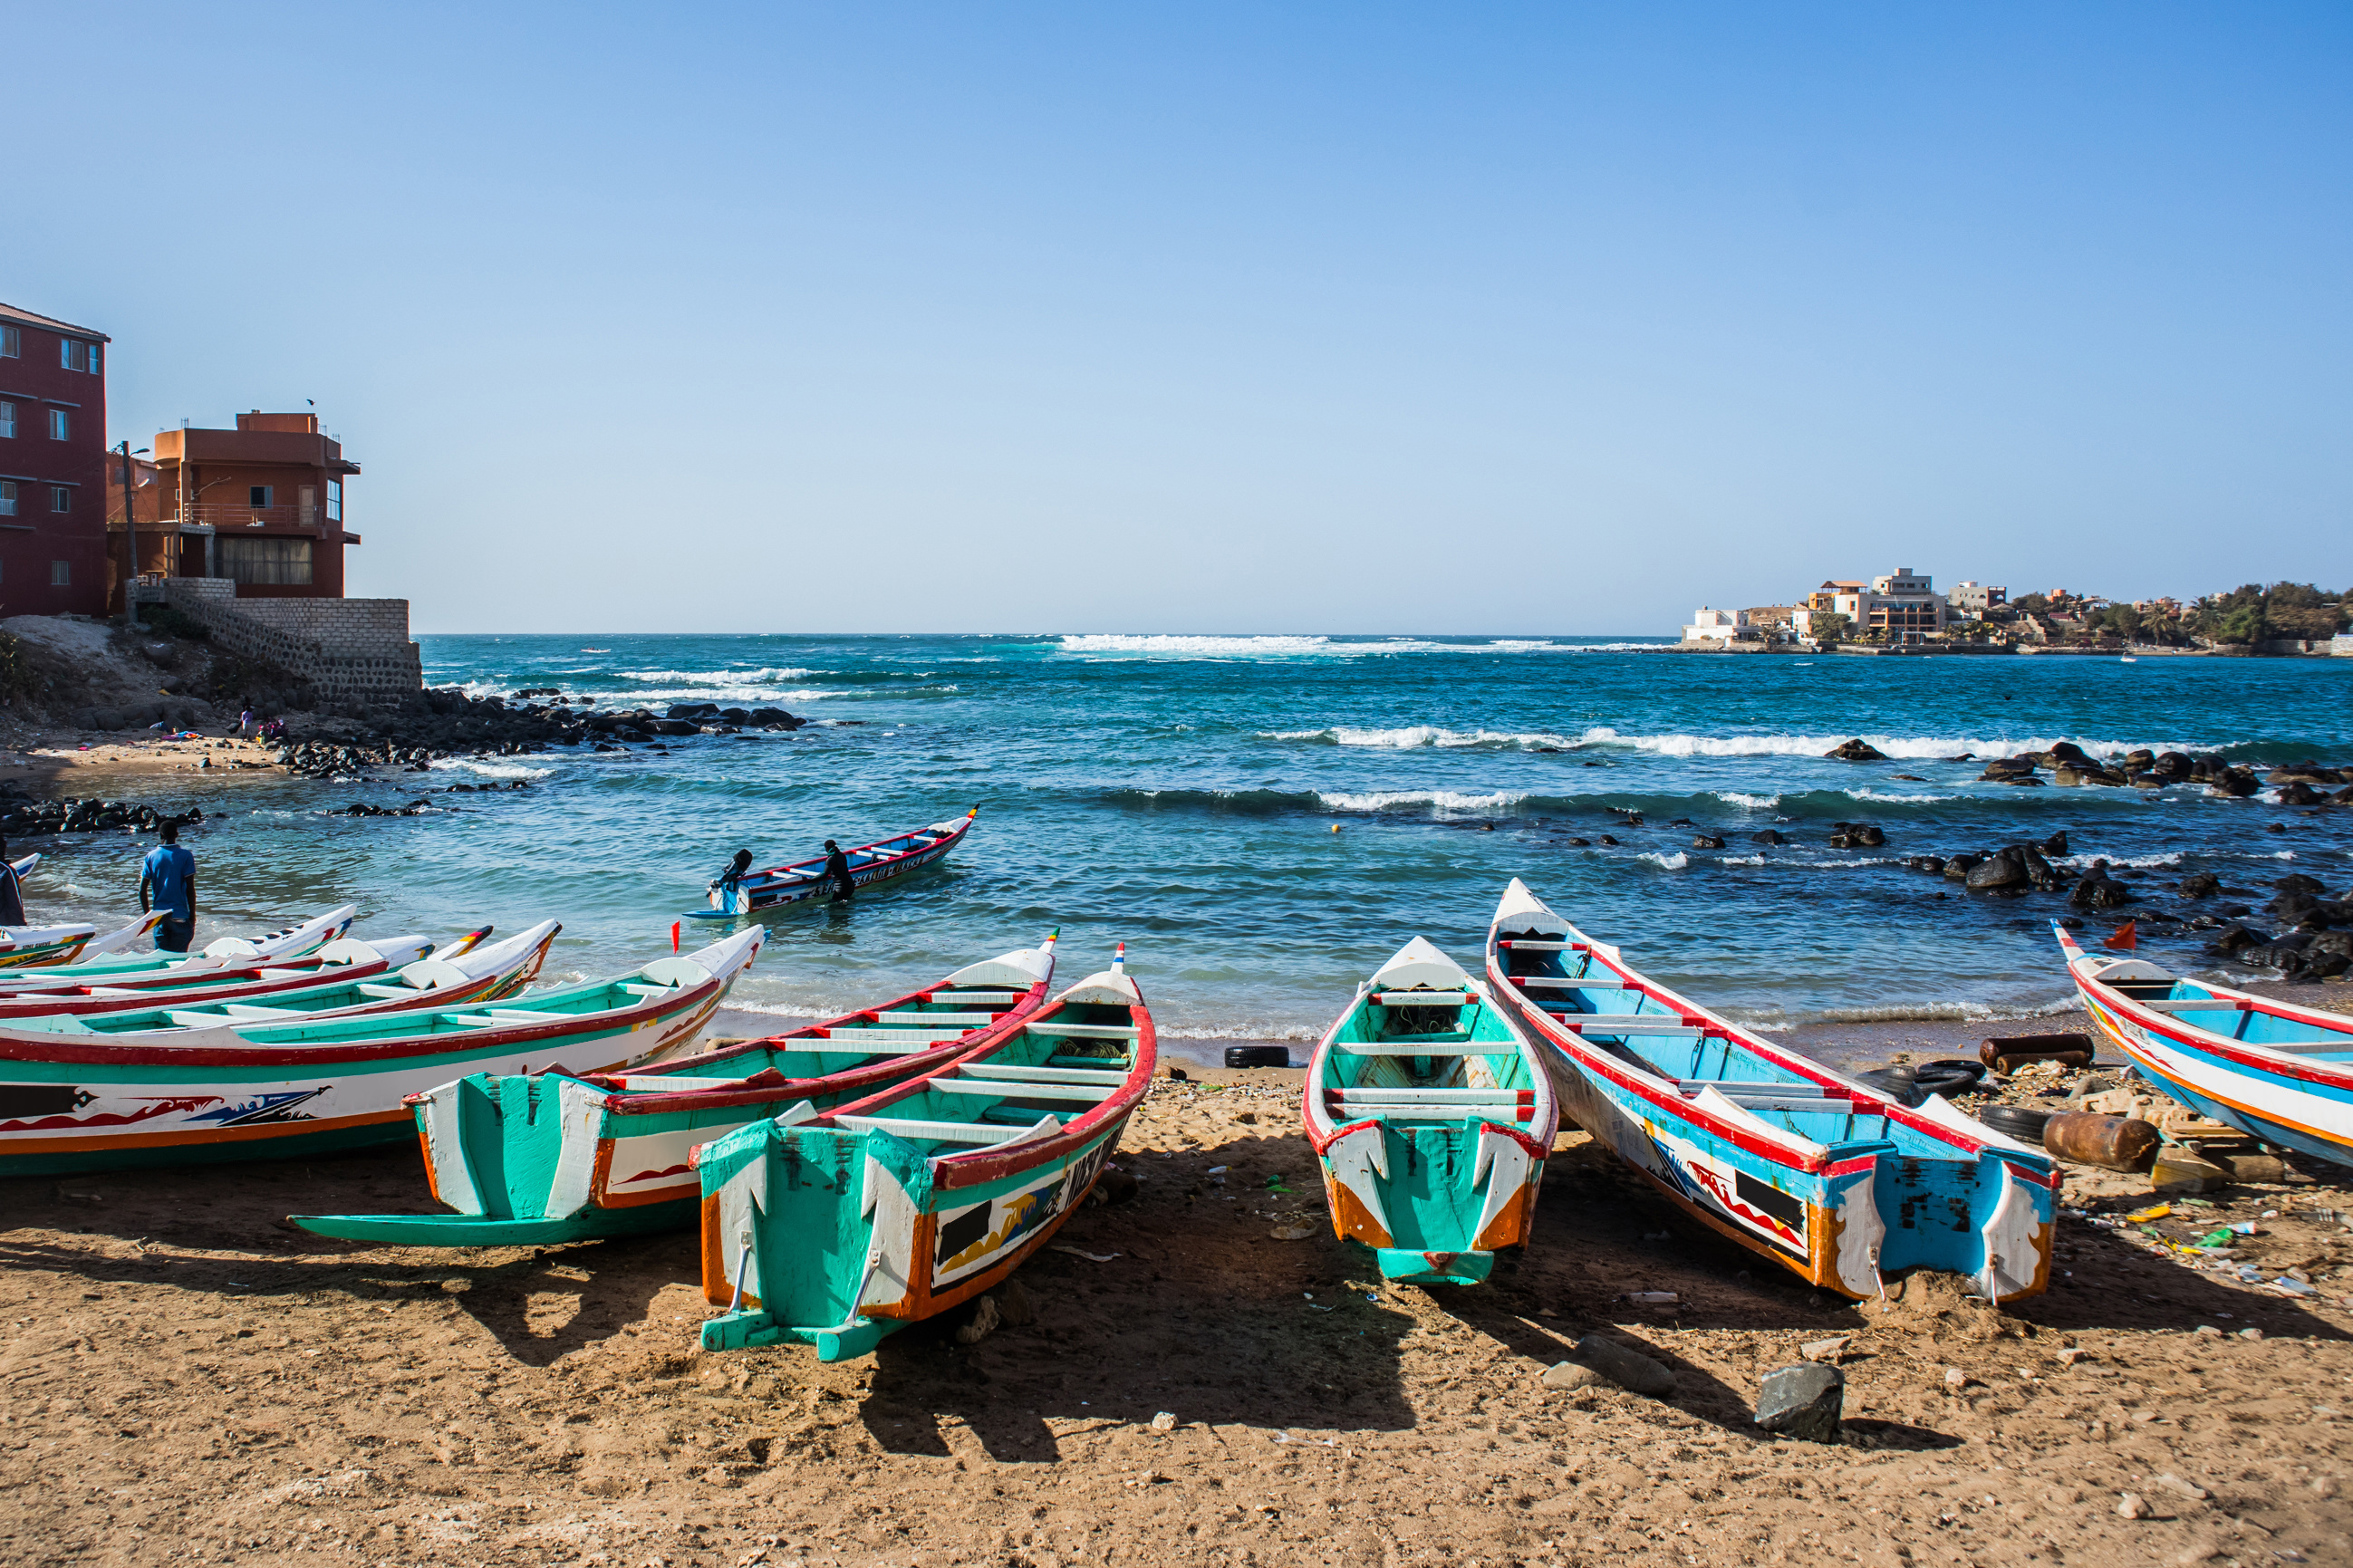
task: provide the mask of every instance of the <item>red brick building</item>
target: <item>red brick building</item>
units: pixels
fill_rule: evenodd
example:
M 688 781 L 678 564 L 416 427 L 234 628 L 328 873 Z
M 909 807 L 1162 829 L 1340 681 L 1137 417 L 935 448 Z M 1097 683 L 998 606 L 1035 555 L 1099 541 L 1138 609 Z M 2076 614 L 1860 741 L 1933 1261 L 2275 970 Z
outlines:
M 0 614 L 105 613 L 108 585 L 105 516 L 106 334 L 0 303 Z
M 157 433 L 151 461 L 133 463 L 132 499 L 142 574 L 229 578 L 238 597 L 343 597 L 344 590 L 343 547 L 362 542 L 345 528 L 346 479 L 362 470 L 343 457 L 339 443 L 321 433 L 315 414 L 254 412 L 237 416 L 236 429 L 185 428 Z M 110 526 L 121 530 L 123 510 L 119 473 L 109 472 Z

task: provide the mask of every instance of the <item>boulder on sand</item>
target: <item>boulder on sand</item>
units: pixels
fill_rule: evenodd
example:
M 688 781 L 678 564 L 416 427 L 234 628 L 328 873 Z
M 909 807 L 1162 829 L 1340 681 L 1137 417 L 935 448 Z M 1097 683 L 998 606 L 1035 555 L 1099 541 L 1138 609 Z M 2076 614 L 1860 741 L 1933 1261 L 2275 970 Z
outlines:
M 1858 737 L 1850 740 L 1824 753 L 1827 758 L 1852 762 L 1873 762 L 1888 760 L 1885 754 Z

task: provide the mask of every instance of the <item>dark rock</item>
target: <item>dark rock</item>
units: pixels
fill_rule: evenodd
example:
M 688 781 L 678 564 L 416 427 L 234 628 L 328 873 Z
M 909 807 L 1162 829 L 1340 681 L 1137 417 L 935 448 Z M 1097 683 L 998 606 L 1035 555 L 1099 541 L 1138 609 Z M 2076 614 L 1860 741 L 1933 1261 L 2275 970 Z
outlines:
M 2304 893 L 2316 896 L 2325 890 L 2324 885 L 2316 879 L 2304 873 L 2291 873 L 2274 880 L 2271 885 L 2276 890 L 2283 893 Z
M 2278 793 L 2278 804 L 2292 806 L 2311 806 L 2326 804 L 2326 797 L 2306 784 L 2295 782 L 2280 786 Z
M 2180 779 L 2189 776 L 2194 766 L 2193 761 L 2188 754 L 2176 751 L 2168 751 L 2158 754 L 2153 771 L 2172 779 Z
M 2097 767 L 2097 763 L 2073 742 L 2062 741 L 2055 743 L 2042 755 L 2047 764 L 2054 769 L 2063 763 Z
M 1973 890 L 1992 890 L 2030 885 L 2031 879 L 2023 857 L 2017 847 L 2013 847 L 2000 851 L 1965 874 L 1965 886 Z
M 2070 854 L 2068 836 L 2063 829 L 2051 835 L 2037 847 L 2041 853 L 2049 857 L 2063 857 Z
M 2088 875 L 2080 881 L 2070 896 L 2070 904 L 2074 908 L 2116 909 L 2124 907 L 2132 901 L 2130 890 L 2120 883 L 2098 875 Z
M 1948 858 L 1946 862 L 1943 874 L 1949 879 L 1963 880 L 1975 869 L 1986 862 L 1989 857 L 1982 854 L 1966 852 Z
M 677 704 L 670 707 L 664 717 L 670 720 L 685 720 L 701 721 L 718 717 L 722 711 L 716 704 L 707 703 Z
M 1884 754 L 1860 738 L 1853 738 L 1825 753 L 1827 758 L 1854 762 L 1870 762 L 1888 760 Z
M 1980 781 L 2005 782 L 2026 776 L 2031 776 L 2037 764 L 2037 758 L 2031 754 L 2010 758 L 1989 759 L 1980 777 Z
M 2234 922 L 2219 931 L 2210 946 L 2212 951 L 2225 954 L 2231 954 L 2252 945 L 2266 943 L 2271 940 L 2268 933 Z
M 1582 837 L 1573 837 L 1567 841 L 1570 847 L 1590 847 L 1590 841 Z
M 1614 837 L 1608 835 L 1601 835 L 1599 841 L 1603 846 L 1616 846 L 1620 843 Z
M 2176 889 L 2180 896 L 2189 899 L 2202 899 L 2213 896 L 2220 891 L 2221 885 L 2218 878 L 2211 872 L 2198 872 L 2184 878 Z
M 1670 1396 L 1677 1386 L 1674 1373 L 1662 1363 L 1597 1334 L 1587 1334 L 1576 1343 L 1573 1360 L 1600 1373 L 1629 1391 L 1655 1397 Z
M 1933 855 L 1916 855 L 1906 858 L 1905 864 L 1908 868 L 1927 873 L 1942 875 L 1947 864 L 1943 858 Z
M 1842 1415 L 1843 1375 L 1838 1367 L 1815 1362 L 1776 1369 L 1760 1379 L 1755 1424 L 1762 1429 L 1820 1444 L 1838 1441 Z
M 2255 795 L 2261 787 L 2259 780 L 2250 770 L 2233 766 L 2213 777 L 2209 784 L 2210 793 L 2234 798 L 2245 798 Z
M 1720 837 L 1701 834 L 1695 836 L 1692 841 L 1692 847 L 1704 849 L 1720 849 L 1725 847 L 1725 840 Z
M 1785 845 L 1788 840 L 1778 831 L 1767 828 L 1752 836 L 1751 842 L 1761 845 L 1775 846 Z

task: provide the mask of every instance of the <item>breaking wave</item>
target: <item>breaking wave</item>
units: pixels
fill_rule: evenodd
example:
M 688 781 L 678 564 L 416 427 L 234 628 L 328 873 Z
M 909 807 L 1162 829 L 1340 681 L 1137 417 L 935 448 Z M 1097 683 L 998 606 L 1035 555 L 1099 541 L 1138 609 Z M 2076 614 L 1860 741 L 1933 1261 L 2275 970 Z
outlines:
M 1392 728 L 1330 727 L 1320 730 L 1261 732 L 1261 739 L 1345 746 L 1404 750 L 1425 748 L 1515 750 L 1543 748 L 1564 751 L 1580 745 L 1579 741 L 1547 732 L 1517 732 L 1481 730 L 1466 732 L 1431 725 Z
M 1440 790 L 1433 791 L 1398 791 L 1355 793 L 1318 792 L 1317 799 L 1331 810 L 1359 813 L 1393 811 L 1404 807 L 1428 805 L 1436 814 L 1458 813 L 1488 814 L 1504 811 L 1530 798 L 1525 793 L 1497 792 L 1476 794 Z
M 1682 870 L 1689 866 L 1689 858 L 1685 853 L 1678 851 L 1669 854 L 1654 852 L 1642 852 L 1637 858 L 1653 863 L 1667 870 Z
M 516 762 L 491 762 L 472 758 L 451 757 L 432 759 L 427 765 L 434 771 L 466 771 L 488 777 L 501 779 L 539 779 L 548 777 L 555 771 L 554 767 L 531 767 Z
M 1587 729 L 1578 742 L 1594 747 L 1620 747 L 1678 757 L 1788 756 L 1818 758 L 1853 737 L 1852 733 L 1713 735 L 1683 733 L 1626 735 L 1609 726 Z M 1859 737 L 1890 758 L 1933 760 L 1970 752 L 1976 757 L 2005 756 L 2026 751 L 2046 751 L 2064 739 L 2094 754 L 2120 754 L 2145 743 L 2157 750 L 2195 750 L 2189 743 L 2105 741 L 2077 737 L 1913 737 L 1867 733 Z
M 1506 638 L 1478 641 L 1441 641 L 1407 637 L 1375 639 L 1351 639 L 1303 635 L 1233 636 L 1073 634 L 1058 638 L 1058 650 L 1068 654 L 1139 658 L 1237 659 L 1312 657 L 1356 658 L 1415 653 L 1456 654 L 1504 654 L 1648 651 L 1671 645 L 1672 640 L 1590 642 Z
M 616 678 L 644 682 L 681 682 L 692 685 L 735 685 L 804 679 L 818 672 L 810 668 L 780 667 L 737 670 L 697 671 L 675 670 L 635 670 L 616 672 Z

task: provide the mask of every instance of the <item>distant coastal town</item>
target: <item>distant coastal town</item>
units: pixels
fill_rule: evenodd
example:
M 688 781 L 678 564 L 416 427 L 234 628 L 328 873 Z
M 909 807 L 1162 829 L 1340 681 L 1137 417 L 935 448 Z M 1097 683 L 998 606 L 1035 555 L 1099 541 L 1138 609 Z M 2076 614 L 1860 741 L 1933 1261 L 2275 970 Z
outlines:
M 2353 656 L 2347 594 L 2298 584 L 2252 584 L 2186 601 L 2167 597 L 2128 602 L 2060 588 L 2010 598 L 2008 588 L 1965 580 L 1940 595 L 1929 576 L 1901 568 L 1869 580 L 1828 580 L 1796 603 L 1722 610 L 1704 605 L 1682 630 L 1681 649 L 1697 652 L 1835 651 L 1852 653 L 2105 653 L 2123 655 Z

